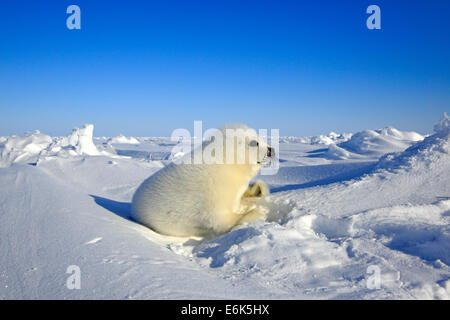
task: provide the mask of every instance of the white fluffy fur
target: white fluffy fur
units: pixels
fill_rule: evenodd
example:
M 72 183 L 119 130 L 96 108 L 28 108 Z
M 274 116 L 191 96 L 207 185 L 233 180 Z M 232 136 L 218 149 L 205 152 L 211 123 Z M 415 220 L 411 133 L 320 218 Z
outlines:
M 261 198 L 268 194 L 268 187 L 262 182 L 258 181 L 249 187 L 250 182 L 265 162 L 250 164 L 247 156 L 245 164 L 179 164 L 171 163 L 144 181 L 133 196 L 132 207 L 133 218 L 139 222 L 162 234 L 177 236 L 202 236 L 210 234 L 220 234 L 226 232 L 239 223 L 252 221 L 265 217 L 257 210 L 253 199 Z M 266 155 L 269 147 L 262 139 L 258 137 L 255 131 L 251 129 L 251 137 L 245 141 L 245 149 L 248 153 L 250 140 L 258 140 L 260 153 Z M 224 135 L 224 146 L 227 139 L 225 129 L 231 127 L 225 127 L 222 131 Z M 222 157 L 226 158 L 226 147 Z M 239 128 L 249 129 L 240 124 Z

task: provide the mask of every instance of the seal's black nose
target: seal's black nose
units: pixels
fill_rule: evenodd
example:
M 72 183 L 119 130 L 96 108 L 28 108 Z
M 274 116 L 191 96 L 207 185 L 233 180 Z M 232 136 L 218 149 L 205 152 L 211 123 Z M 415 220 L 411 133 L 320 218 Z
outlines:
M 275 154 L 275 152 L 273 148 L 272 147 L 268 147 L 267 154 L 268 157 L 273 157 Z

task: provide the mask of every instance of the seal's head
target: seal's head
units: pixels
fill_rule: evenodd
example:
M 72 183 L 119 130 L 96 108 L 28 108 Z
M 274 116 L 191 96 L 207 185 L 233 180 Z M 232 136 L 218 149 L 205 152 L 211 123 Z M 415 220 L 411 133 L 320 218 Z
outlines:
M 256 131 L 242 124 L 232 124 L 224 126 L 220 129 L 210 129 L 205 134 L 207 137 L 203 146 L 203 162 L 210 163 L 245 166 L 249 167 L 256 171 L 269 162 L 275 155 L 274 149 L 267 144 L 263 137 L 259 136 Z

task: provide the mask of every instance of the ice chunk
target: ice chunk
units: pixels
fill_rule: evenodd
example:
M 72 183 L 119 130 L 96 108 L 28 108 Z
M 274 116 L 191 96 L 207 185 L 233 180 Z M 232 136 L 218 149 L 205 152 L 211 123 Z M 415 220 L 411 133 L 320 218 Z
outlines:
M 434 126 L 434 131 L 439 134 L 447 134 L 450 130 L 450 118 L 445 111 L 444 114 L 442 118 L 439 123 Z
M 69 136 L 68 141 L 69 145 L 74 146 L 76 153 L 80 155 L 86 154 L 87 155 L 100 155 L 100 153 L 97 149 L 93 142 L 93 134 L 94 124 L 85 124 L 82 129 L 75 128 Z

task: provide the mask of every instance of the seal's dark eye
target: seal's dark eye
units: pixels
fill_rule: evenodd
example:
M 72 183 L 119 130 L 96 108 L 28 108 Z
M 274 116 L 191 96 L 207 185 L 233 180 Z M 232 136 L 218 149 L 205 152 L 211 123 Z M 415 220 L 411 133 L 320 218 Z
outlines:
M 249 146 L 251 147 L 255 147 L 259 146 L 259 143 L 255 140 L 253 140 L 249 142 Z

